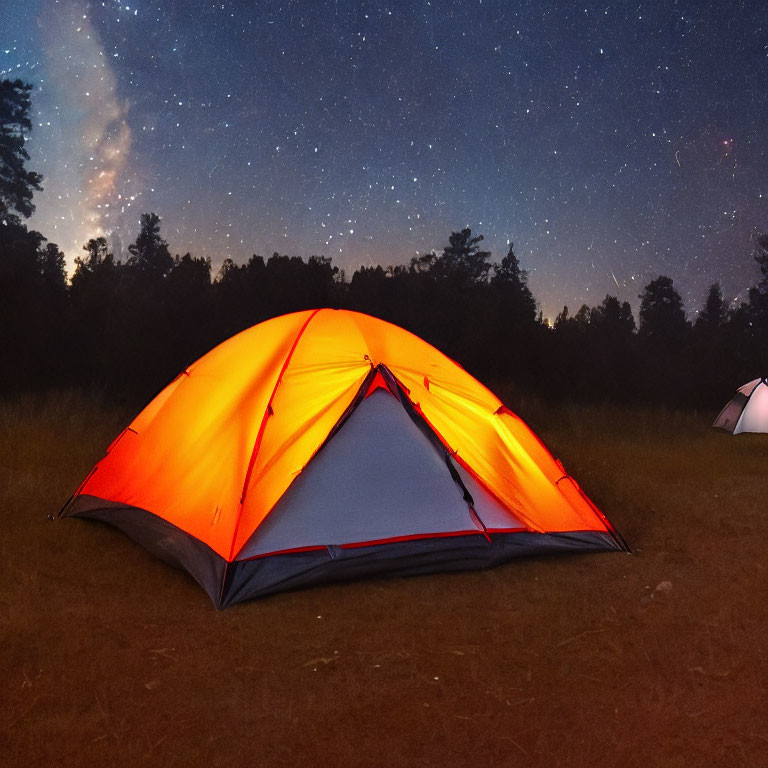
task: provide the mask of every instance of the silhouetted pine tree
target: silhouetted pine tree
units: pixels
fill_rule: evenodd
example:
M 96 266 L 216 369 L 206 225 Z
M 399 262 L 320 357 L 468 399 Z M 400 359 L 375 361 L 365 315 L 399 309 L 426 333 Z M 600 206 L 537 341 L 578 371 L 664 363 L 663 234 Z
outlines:
M 673 349 L 680 348 L 685 341 L 689 329 L 681 296 L 674 288 L 673 280 L 666 276 L 659 276 L 648 284 L 640 295 L 641 303 L 639 313 L 640 322 L 639 333 L 642 338 L 659 347 Z
M 160 235 L 160 217 L 154 213 L 146 213 L 141 215 L 140 231 L 134 243 L 130 244 L 128 249 L 132 256 L 127 260 L 127 265 L 153 277 L 162 278 L 167 276 L 173 267 L 173 259 L 170 254 L 167 242 Z
M 659 276 L 648 284 L 640 295 L 641 303 L 639 313 L 639 380 L 640 390 L 644 398 L 676 405 L 684 401 L 692 386 L 690 381 L 691 371 L 690 360 L 686 348 L 689 337 L 690 326 L 687 321 L 681 296 L 676 290 L 672 279 L 666 276 Z
M 719 282 L 715 282 L 710 287 L 707 294 L 704 307 L 697 317 L 695 324 L 695 328 L 701 333 L 713 332 L 722 327 L 727 321 L 727 309 Z
M 21 221 L 34 213 L 33 194 L 41 189 L 42 176 L 25 168 L 29 156 L 25 148 L 26 134 L 33 128 L 29 118 L 32 86 L 19 80 L 0 80 L 0 371 L 0 391 L 8 392 L 54 385 L 61 382 L 66 359 L 67 291 L 63 256 L 55 244 L 43 245 L 46 239 L 40 233 L 29 230 Z
M 541 346 L 539 336 L 543 330 L 537 321 L 536 312 L 536 302 L 527 284 L 527 273 L 521 268 L 511 242 L 506 254 L 499 264 L 494 265 L 487 292 L 487 297 L 477 309 L 478 315 L 482 317 L 487 328 L 493 328 L 493 333 L 485 346 L 488 356 L 489 373 L 496 379 L 515 379 L 517 388 L 531 388 L 541 373 L 541 356 L 537 354 Z
M 118 292 L 122 267 L 121 263 L 116 263 L 104 237 L 97 237 L 89 240 L 82 248 L 86 255 L 75 258 L 75 270 L 71 279 L 70 293 L 72 316 L 72 337 L 77 342 L 73 345 L 72 358 L 75 379 L 81 385 L 111 390 L 120 384 L 124 374 L 120 354 L 122 345 L 120 336 L 126 330 L 119 322 L 125 313 L 121 305 L 126 297 Z
M 636 355 L 635 344 L 635 323 L 629 303 L 619 301 L 616 296 L 606 295 L 601 304 L 590 311 L 590 323 L 589 362 L 591 367 L 590 388 L 595 394 L 600 393 L 601 398 L 614 402 L 631 401 L 634 397 L 634 386 L 636 371 L 634 363 Z
M 479 243 L 484 240 L 483 235 L 472 236 L 471 228 L 465 228 L 458 232 L 453 232 L 449 237 L 449 243 L 445 246 L 441 255 L 431 264 L 429 271 L 439 279 L 455 282 L 459 287 L 468 287 L 487 281 L 492 265 L 489 261 L 491 255 L 490 251 L 481 250 Z
M 38 173 L 26 169 L 25 164 L 30 159 L 25 147 L 26 135 L 33 128 L 29 116 L 31 105 L 30 94 L 34 86 L 18 80 L 0 80 L 0 226 L 20 222 L 19 216 L 29 218 L 35 210 L 32 200 L 35 191 L 40 191 L 42 178 Z

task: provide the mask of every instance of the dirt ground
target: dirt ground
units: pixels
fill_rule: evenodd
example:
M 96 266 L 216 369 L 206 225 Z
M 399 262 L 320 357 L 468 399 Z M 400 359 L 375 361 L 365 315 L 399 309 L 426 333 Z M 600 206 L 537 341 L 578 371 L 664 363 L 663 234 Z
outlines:
M 542 766 L 768 766 L 768 558 L 768 435 L 730 436 L 708 428 L 713 416 L 529 405 L 519 410 L 628 541 L 634 552 L 526 559 L 487 571 L 347 583 L 280 595 L 218 612 L 190 577 L 155 560 L 117 531 L 85 520 L 48 521 L 131 416 L 67 393 L 45 400 L 0 405 L 0 764 L 7 766 Z

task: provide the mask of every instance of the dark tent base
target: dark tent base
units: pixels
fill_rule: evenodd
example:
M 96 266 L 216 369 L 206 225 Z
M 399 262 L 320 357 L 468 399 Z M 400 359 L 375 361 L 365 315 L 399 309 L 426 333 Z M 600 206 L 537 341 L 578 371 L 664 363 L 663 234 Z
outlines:
M 332 545 L 322 549 L 269 555 L 228 563 L 205 544 L 164 520 L 144 510 L 113 503 L 91 496 L 83 495 L 75 498 L 63 512 L 63 516 L 90 518 L 115 526 L 163 561 L 189 572 L 204 589 L 218 608 L 279 592 L 330 582 L 382 574 L 404 576 L 492 567 L 518 557 L 563 552 L 628 551 L 619 537 L 607 532 L 581 531 L 562 533 L 536 533 L 530 532 L 490 533 L 487 538 L 483 533 L 417 539 L 365 546 L 341 547 Z
M 225 598 L 220 607 L 281 591 L 317 584 L 376 575 L 411 576 L 430 573 L 488 568 L 521 556 L 549 553 L 557 551 L 577 551 L 618 550 L 623 549 L 610 534 L 598 532 L 582 532 L 551 534 L 516 532 L 489 534 L 490 542 L 482 533 L 456 536 L 419 539 L 360 547 L 332 547 L 300 553 L 275 555 L 231 564 L 228 574 Z

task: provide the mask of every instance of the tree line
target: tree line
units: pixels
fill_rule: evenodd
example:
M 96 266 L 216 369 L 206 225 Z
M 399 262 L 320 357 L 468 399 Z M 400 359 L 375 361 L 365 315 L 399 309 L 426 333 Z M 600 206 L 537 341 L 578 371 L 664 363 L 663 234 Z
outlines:
M 768 337 L 768 235 L 756 239 L 754 256 L 761 270 L 761 278 L 738 307 L 727 306 L 718 283 L 712 285 L 694 322 L 690 321 L 672 279 L 661 274 L 642 289 L 637 322 L 628 303 L 608 294 L 597 307 L 584 305 L 572 314 L 565 306 L 550 325 L 541 315 L 512 245 L 499 262 L 483 246 L 483 237 L 466 228 L 450 234 L 443 249 L 414 257 L 405 265 L 360 267 L 349 278 L 325 256 L 255 255 L 241 265 L 227 258 L 215 275 L 210 260 L 188 254 L 172 255 L 156 213 L 142 214 L 139 233 L 123 261 L 117 259 L 103 236 L 87 241 L 69 277 L 61 249 L 24 223 L 34 210 L 33 195 L 42 186 L 41 176 L 26 169 L 31 86 L 18 81 L 0 81 L 0 371 L 0 395 L 72 387 L 98 390 L 111 399 L 145 401 L 183 369 L 215 345 L 249 326 L 280 314 L 323 306 L 345 308 L 369 313 L 409 329 L 445 352 L 482 380 L 509 393 L 555 399 L 716 407 L 745 381 L 766 374 L 764 354 Z

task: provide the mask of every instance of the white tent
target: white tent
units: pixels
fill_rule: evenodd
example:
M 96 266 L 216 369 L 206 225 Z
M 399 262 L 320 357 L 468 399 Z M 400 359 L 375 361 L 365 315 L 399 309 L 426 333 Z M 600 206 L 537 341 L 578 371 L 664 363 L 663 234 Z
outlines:
M 722 410 L 712 426 L 724 429 L 734 434 L 745 432 L 757 432 L 768 433 L 768 383 L 765 378 L 758 378 L 740 387 L 734 396 Z

